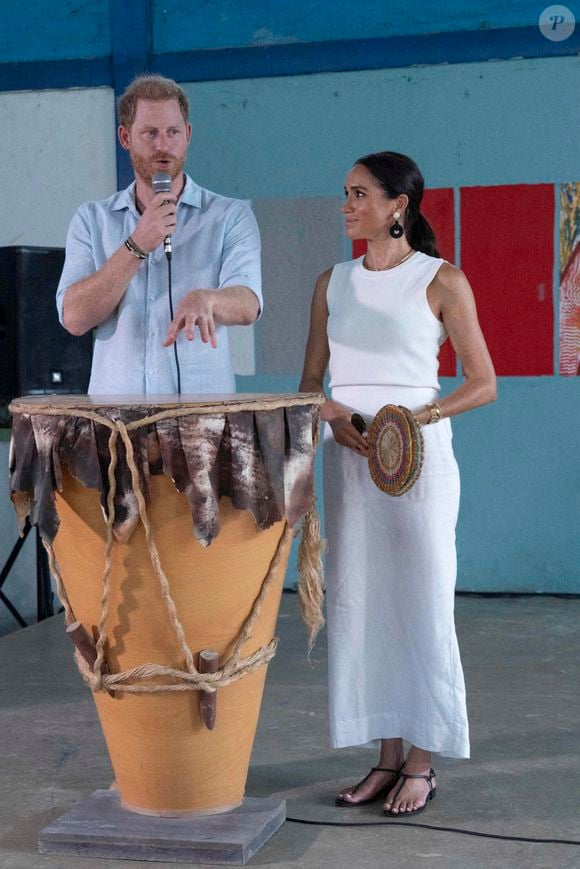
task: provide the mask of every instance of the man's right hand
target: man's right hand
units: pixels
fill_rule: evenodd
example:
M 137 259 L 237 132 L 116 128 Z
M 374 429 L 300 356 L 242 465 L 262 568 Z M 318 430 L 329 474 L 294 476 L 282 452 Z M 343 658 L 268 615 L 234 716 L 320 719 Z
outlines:
M 143 260 L 128 252 L 124 242 L 100 269 L 68 287 L 63 300 L 63 323 L 66 329 L 74 335 L 82 335 L 104 321 L 115 310 L 123 296 L 129 283 L 143 264 Z M 145 253 L 150 253 L 163 243 L 166 236 L 173 234 L 176 226 L 176 199 L 172 192 L 155 194 L 146 206 L 132 235 L 133 241 Z
M 173 234 L 176 227 L 176 211 L 177 207 L 175 196 L 170 193 L 158 193 L 154 196 L 146 207 L 132 235 L 135 244 L 145 252 L 150 253 L 163 243 L 165 237 Z

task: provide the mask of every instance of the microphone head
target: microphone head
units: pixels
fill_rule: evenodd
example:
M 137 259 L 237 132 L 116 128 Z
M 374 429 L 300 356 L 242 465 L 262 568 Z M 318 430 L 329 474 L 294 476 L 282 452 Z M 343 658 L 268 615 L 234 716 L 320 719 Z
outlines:
M 152 179 L 152 188 L 154 193 L 167 193 L 171 191 L 171 177 L 168 173 L 160 172 L 154 175 Z

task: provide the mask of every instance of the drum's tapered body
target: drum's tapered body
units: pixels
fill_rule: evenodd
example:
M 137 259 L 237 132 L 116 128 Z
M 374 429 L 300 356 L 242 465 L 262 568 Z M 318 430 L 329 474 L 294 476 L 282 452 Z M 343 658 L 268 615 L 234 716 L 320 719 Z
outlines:
M 96 690 L 94 696 L 121 798 L 127 808 L 153 815 L 224 811 L 242 802 L 267 667 L 265 663 L 217 689 L 215 727 L 210 731 L 200 715 L 200 692 L 159 668 L 187 671 L 185 650 L 190 650 L 197 668 L 201 650 L 215 650 L 224 667 L 267 579 L 267 593 L 259 605 L 250 636 L 239 649 L 242 661 L 269 645 L 273 637 L 291 539 L 286 529 L 312 508 L 312 435 L 318 403 L 314 398 L 292 405 L 292 397 L 253 397 L 257 409 L 238 410 L 245 396 L 222 398 L 223 410 L 207 411 L 210 401 L 173 404 L 140 399 L 118 405 L 60 398 L 46 411 L 47 401 L 21 399 L 13 404 L 15 422 L 11 463 L 13 498 L 20 516 L 30 514 L 53 551 L 66 593 L 68 621 L 74 618 L 95 638 L 99 623 L 106 638 L 104 649 L 107 674 L 125 674 L 142 665 L 158 665 L 147 678 L 132 675 L 115 690 Z M 111 439 L 117 413 L 132 427 Z M 112 451 L 117 461 L 112 499 L 110 467 Z M 162 415 L 155 423 L 139 426 L 139 419 Z M 140 511 L 135 486 L 145 497 Z M 139 694 L 125 689 L 137 685 Z
M 155 812 L 226 810 L 242 801 L 266 672 L 266 666 L 218 691 L 215 728 L 210 732 L 200 719 L 198 691 L 145 694 L 94 694 L 97 708 L 121 797 L 126 807 Z M 285 526 L 284 520 L 260 531 L 250 513 L 234 509 L 227 497 L 220 501 L 220 533 L 206 549 L 191 534 L 191 516 L 185 495 L 178 493 L 166 476 L 153 477 L 149 513 L 161 559 L 188 644 L 194 653 L 205 649 L 218 650 L 222 659 L 237 636 L 258 593 Z M 149 556 L 143 526 L 137 527 L 128 542 L 114 547 L 108 626 L 107 664 L 112 673 L 150 662 L 184 668 L 184 661 Z M 69 476 L 57 501 L 61 524 L 53 546 L 75 617 L 86 626 L 98 625 L 101 609 L 104 539 L 102 515 L 97 492 L 83 487 Z M 270 641 L 274 634 L 288 551 L 269 592 L 251 640 L 241 652 L 249 654 Z

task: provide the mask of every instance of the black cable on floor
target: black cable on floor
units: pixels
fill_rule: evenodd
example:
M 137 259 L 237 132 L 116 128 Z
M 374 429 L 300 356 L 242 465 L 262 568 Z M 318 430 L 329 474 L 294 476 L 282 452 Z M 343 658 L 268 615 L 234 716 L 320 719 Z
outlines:
M 307 825 L 341 827 L 363 827 L 386 826 L 411 827 L 452 833 L 499 840 L 540 844 L 560 844 L 580 846 L 580 840 L 552 839 L 517 836 L 512 836 L 480 832 L 467 829 L 439 826 L 407 821 L 400 821 L 338 822 L 310 820 L 288 817 L 285 821 Z

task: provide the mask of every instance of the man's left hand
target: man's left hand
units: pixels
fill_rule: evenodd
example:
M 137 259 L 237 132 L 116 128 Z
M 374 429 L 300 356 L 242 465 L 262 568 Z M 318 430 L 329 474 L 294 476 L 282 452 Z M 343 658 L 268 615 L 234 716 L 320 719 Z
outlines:
M 214 312 L 216 301 L 216 293 L 210 290 L 193 290 L 184 297 L 179 303 L 173 320 L 170 326 L 163 346 L 169 347 L 176 341 L 179 331 L 183 329 L 186 338 L 190 341 L 194 340 L 195 327 L 198 327 L 202 341 L 206 343 L 210 343 L 213 348 L 217 348 L 217 342 Z

